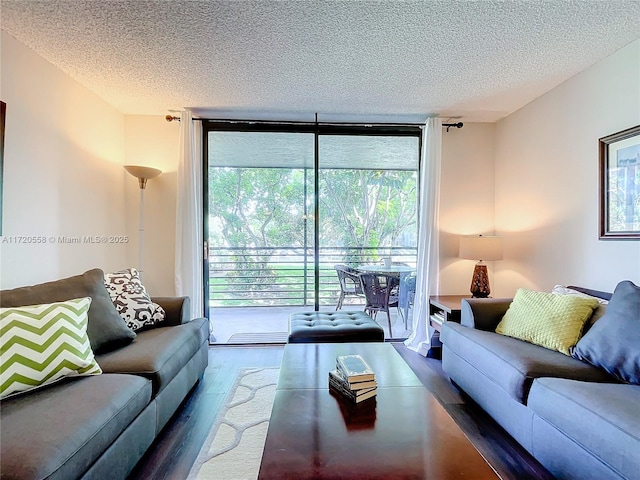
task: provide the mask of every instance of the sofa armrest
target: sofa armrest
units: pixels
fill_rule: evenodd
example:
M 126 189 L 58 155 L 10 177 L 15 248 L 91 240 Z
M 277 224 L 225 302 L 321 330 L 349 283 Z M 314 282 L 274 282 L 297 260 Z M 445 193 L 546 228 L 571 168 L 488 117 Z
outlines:
M 163 307 L 166 313 L 165 321 L 160 325 L 165 326 L 175 326 L 186 323 L 190 321 L 190 298 L 186 296 L 182 297 L 152 297 L 151 300 Z
M 471 328 L 488 331 L 494 331 L 500 321 L 507 310 L 512 301 L 512 298 L 472 298 L 470 299 L 463 299 L 461 303 L 461 325 Z

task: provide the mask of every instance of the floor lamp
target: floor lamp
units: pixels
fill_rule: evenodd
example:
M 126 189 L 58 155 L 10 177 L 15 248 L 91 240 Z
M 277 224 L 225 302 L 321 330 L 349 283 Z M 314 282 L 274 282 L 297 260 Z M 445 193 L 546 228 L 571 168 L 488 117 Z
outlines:
M 128 173 L 137 178 L 138 178 L 140 191 L 139 222 L 139 254 L 138 269 L 141 280 L 142 278 L 144 269 L 143 265 L 144 229 L 144 196 L 147 180 L 152 179 L 160 175 L 162 171 L 158 169 L 143 166 L 125 165 L 124 167 Z
M 482 261 L 502 260 L 503 256 L 502 251 L 502 238 L 495 236 L 487 236 L 479 235 L 463 237 L 460 240 L 459 256 L 460 258 L 476 260 L 477 262 L 475 266 L 470 289 L 473 297 L 478 298 L 484 298 L 488 297 L 490 293 L 490 288 L 487 267 Z

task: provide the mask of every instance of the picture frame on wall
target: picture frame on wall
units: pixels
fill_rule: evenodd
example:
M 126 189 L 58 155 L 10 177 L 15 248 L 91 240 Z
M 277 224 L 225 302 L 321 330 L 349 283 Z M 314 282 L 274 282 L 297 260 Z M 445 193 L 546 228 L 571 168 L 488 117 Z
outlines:
M 626 240 L 640 239 L 640 125 L 615 133 L 599 139 L 600 187 L 600 240 Z

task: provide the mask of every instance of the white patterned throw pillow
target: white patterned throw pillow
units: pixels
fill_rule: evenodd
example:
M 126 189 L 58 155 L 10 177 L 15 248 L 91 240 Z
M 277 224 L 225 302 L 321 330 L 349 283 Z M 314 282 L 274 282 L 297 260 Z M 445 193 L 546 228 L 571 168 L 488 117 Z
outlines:
M 62 302 L 20 307 L 0 308 L 0 399 L 49 384 L 68 376 L 98 375 L 102 372 L 94 357 L 87 334 L 88 312 L 92 298 L 86 297 Z
M 154 326 L 165 320 L 165 311 L 161 306 L 151 301 L 151 299 L 148 294 L 140 279 L 139 273 L 134 267 L 120 272 L 109 273 L 104 275 L 105 283 L 106 288 L 118 312 L 132 330 L 136 331 Z
M 585 326 L 584 334 L 590 327 L 606 313 L 606 308 L 609 302 L 608 300 L 599 297 L 595 297 L 587 294 L 567 287 L 562 285 L 555 285 L 550 293 L 557 295 L 568 295 L 583 298 L 594 298 L 598 301 L 599 305 L 594 311 L 591 317 Z
M 584 298 L 595 298 L 599 304 L 604 305 L 609 304 L 608 300 L 601 298 L 592 296 L 587 294 L 567 287 L 562 285 L 555 285 L 552 290 L 551 293 L 558 295 L 570 295 L 579 297 Z

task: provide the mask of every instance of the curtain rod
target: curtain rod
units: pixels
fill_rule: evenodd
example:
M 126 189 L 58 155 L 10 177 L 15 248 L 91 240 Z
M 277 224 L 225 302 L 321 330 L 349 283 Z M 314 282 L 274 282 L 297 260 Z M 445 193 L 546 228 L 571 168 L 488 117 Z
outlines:
M 170 122 L 175 121 L 180 122 L 181 120 L 181 118 L 177 116 L 167 115 L 166 114 L 165 118 L 167 122 Z M 192 120 L 196 121 L 207 120 L 198 117 L 192 117 Z
M 316 120 L 315 122 L 295 121 L 279 121 L 257 120 L 244 120 L 222 119 L 192 118 L 195 120 L 208 121 L 222 123 L 257 124 L 280 124 L 303 125 L 321 125 L 356 126 L 422 126 L 425 124 L 419 123 L 364 123 L 342 122 L 319 122 Z M 463 122 L 458 122 L 456 123 L 443 123 L 441 127 L 447 127 L 447 133 L 451 127 L 460 129 L 464 126 Z M 166 115 L 165 119 L 167 122 L 180 121 L 180 117 L 170 115 Z

